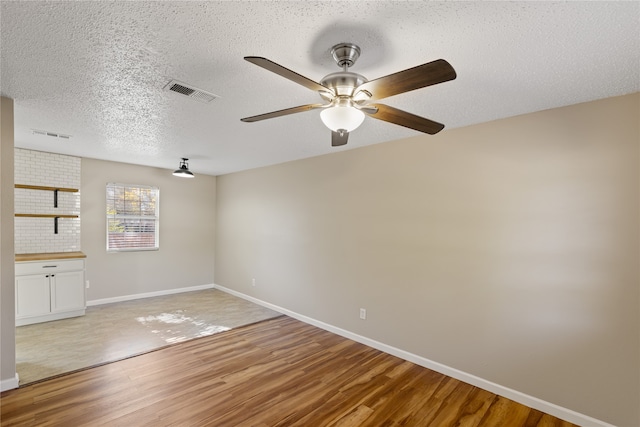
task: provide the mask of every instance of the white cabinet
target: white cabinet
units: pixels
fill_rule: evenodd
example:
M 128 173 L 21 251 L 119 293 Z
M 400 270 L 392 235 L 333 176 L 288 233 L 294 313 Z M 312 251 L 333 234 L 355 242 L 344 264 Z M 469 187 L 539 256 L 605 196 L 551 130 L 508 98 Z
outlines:
M 50 281 L 48 275 L 28 275 L 26 276 L 16 276 L 16 319 L 33 316 L 38 316 L 45 315 L 50 313 Z
M 84 271 L 73 271 L 69 272 L 62 272 L 51 276 L 51 312 L 59 312 L 72 310 L 85 309 L 85 288 Z
M 84 259 L 73 259 L 71 260 L 54 260 L 16 263 L 16 326 L 84 315 L 86 307 L 84 271 Z

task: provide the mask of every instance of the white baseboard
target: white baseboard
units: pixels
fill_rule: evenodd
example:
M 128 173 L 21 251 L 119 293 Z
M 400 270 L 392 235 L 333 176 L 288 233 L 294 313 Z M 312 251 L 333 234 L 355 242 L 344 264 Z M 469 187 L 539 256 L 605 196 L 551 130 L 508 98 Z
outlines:
M 87 301 L 87 306 L 93 306 L 105 304 L 139 299 L 173 294 L 187 292 L 196 291 L 215 288 L 213 284 L 206 284 L 208 285 L 203 285 L 181 288 L 159 291 L 144 293 L 127 295 L 123 296 L 108 298 Z
M 20 317 L 16 316 L 15 326 L 22 326 L 31 324 L 44 322 L 63 319 L 68 318 L 81 316 L 85 315 L 85 308 L 80 310 L 73 310 L 64 312 L 52 313 L 47 315 L 28 317 Z
M 15 389 L 19 387 L 19 376 L 16 372 L 14 378 L 7 379 L 3 380 L 0 380 L 0 392 L 2 392 L 8 390 Z
M 605 422 L 520 392 L 473 375 L 405 351 L 368 338 L 300 314 L 219 285 L 214 285 L 215 288 L 225 292 L 287 315 L 293 318 L 379 350 L 472 385 L 561 419 L 585 427 L 616 427 Z

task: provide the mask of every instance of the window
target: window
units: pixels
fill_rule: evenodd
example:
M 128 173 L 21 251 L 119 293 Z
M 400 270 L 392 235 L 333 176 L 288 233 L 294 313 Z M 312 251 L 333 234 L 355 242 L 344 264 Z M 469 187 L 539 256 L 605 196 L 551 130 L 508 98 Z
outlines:
M 112 183 L 108 183 L 106 189 L 107 244 L 107 251 L 126 251 L 157 250 L 159 246 L 159 189 L 155 187 Z

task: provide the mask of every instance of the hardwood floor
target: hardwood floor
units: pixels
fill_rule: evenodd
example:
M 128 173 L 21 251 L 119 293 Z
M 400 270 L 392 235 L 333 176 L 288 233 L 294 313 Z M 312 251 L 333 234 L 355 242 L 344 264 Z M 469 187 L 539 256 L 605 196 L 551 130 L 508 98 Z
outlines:
M 427 369 L 282 315 L 278 318 L 211 336 L 200 338 L 139 356 L 2 393 L 0 402 L 2 426 L 252 426 L 263 427 L 286 426 L 480 426 L 574 426 L 571 424 Z

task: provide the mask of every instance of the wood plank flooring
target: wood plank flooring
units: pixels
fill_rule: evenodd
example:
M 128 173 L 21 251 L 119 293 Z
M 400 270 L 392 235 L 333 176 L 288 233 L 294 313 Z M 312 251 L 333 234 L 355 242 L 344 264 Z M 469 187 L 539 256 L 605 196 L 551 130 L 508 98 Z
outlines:
M 17 426 L 249 426 L 264 427 L 287 426 L 438 426 L 484 427 L 488 426 L 567 427 L 571 424 L 427 369 L 288 317 L 282 317 L 179 344 L 146 354 L 2 393 L 0 399 L 2 427 Z

